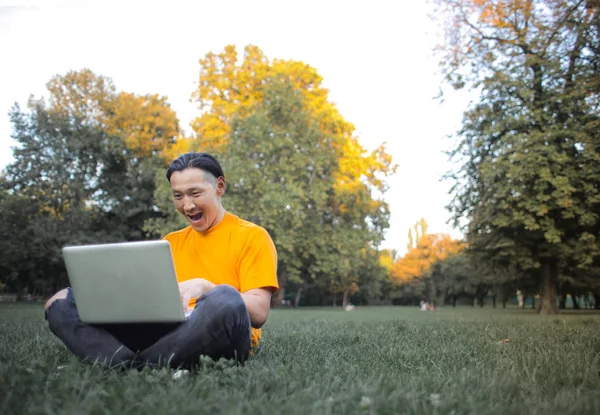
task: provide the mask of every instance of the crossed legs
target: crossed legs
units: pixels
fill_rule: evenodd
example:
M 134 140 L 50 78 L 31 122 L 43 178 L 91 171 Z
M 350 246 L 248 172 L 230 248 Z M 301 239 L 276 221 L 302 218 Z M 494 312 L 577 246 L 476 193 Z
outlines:
M 139 324 L 93 325 L 83 323 L 80 318 L 72 291 L 68 289 L 58 293 L 46 303 L 46 314 L 50 328 L 55 335 L 60 338 L 68 349 L 82 360 L 114 366 L 122 366 L 138 367 L 146 365 L 154 366 L 187 367 L 197 362 L 200 355 L 205 355 L 214 358 L 234 358 L 243 362 L 250 352 L 251 332 L 249 315 L 239 292 L 233 287 L 221 284 L 198 299 L 195 310 L 185 322 L 173 324 Z

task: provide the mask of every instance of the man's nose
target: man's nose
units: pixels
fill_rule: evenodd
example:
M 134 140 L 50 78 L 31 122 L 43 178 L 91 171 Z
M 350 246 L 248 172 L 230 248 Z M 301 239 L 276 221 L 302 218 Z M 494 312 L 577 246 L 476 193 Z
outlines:
M 189 211 L 194 209 L 195 207 L 195 206 L 191 198 L 186 197 L 184 200 L 184 210 Z

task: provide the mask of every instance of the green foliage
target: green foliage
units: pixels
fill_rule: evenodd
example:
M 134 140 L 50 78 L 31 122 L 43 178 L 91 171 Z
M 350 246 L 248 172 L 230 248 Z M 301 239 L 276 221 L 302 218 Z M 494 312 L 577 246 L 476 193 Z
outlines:
M 155 168 L 164 164 L 156 152 L 143 149 L 157 147 L 156 141 L 165 141 L 178 130 L 177 120 L 165 101 L 156 97 L 137 97 L 130 94 L 117 94 L 110 80 L 86 70 L 55 77 L 48 84 L 50 95 L 48 102 L 31 98 L 25 111 L 16 104 L 10 115 L 13 126 L 13 137 L 17 142 L 14 152 L 14 162 L 7 166 L 3 174 L 2 202 L 7 208 L 0 211 L 0 221 L 11 228 L 3 232 L 10 247 L 0 252 L 3 268 L 0 281 L 8 281 L 9 289 L 47 294 L 67 282 L 61 254 L 63 245 L 113 241 L 136 240 L 144 238 L 141 227 L 145 221 L 157 215 L 153 202 Z M 132 100 L 141 103 L 128 119 L 123 104 L 131 104 Z M 131 130 L 140 130 L 137 141 L 132 139 Z
M 297 290 L 310 285 L 326 292 L 344 293 L 346 301 L 363 286 L 368 288 L 361 301 L 382 297 L 381 282 L 388 280 L 389 272 L 380 266 L 376 246 L 380 241 L 388 222 L 389 214 L 386 203 L 372 198 L 369 187 L 359 187 L 357 191 L 340 194 L 336 192 L 337 174 L 340 170 L 339 149 L 345 137 L 336 134 L 326 135 L 320 130 L 318 120 L 308 108 L 309 104 L 303 93 L 287 81 L 270 78 L 261 85 L 262 98 L 239 114 L 232 114 L 228 145 L 217 154 L 226 176 L 227 188 L 223 201 L 225 208 L 244 219 L 265 227 L 273 239 L 278 251 L 278 274 L 282 298 L 287 284 Z M 160 170 L 156 176 L 155 202 L 163 216 L 146 222 L 144 229 L 154 235 L 166 233 L 185 226 L 172 207 L 169 184 Z
M 3 189 L 0 194 L 0 234 L 4 235 L 0 242 L 0 274 L 7 289 L 20 295 L 27 293 L 38 295 L 54 291 L 66 284 L 66 275 L 62 261 L 61 248 L 68 244 L 90 243 L 100 240 L 94 229 L 94 220 L 92 211 L 71 209 L 66 216 L 66 220 L 58 218 L 53 212 L 45 209 L 40 200 L 22 195 L 16 195 Z
M 46 100 L 31 99 L 25 111 L 16 105 L 11 114 L 15 138 L 14 160 L 3 173 L 2 211 L 0 217 L 5 223 L 9 246 L 0 256 L 2 263 L 0 282 L 11 290 L 48 293 L 66 282 L 59 248 L 71 244 L 156 238 L 188 224 L 173 209 L 169 183 L 164 178 L 165 160 L 183 150 L 191 150 L 200 143 L 209 144 L 224 165 L 229 187 L 224 202 L 229 210 L 268 229 L 279 250 L 279 273 L 282 296 L 287 282 L 300 288 L 310 285 L 335 295 L 343 293 L 345 305 L 362 288 L 358 301 L 382 301 L 389 281 L 389 266 L 382 266 L 378 249 L 389 220 L 389 208 L 381 197 L 387 188 L 384 178 L 395 169 L 383 145 L 368 155 L 353 134 L 354 126 L 342 118 L 334 104 L 328 101 L 328 91 L 320 87 L 322 79 L 314 68 L 297 61 L 268 61 L 257 47 L 246 47 L 243 63 L 238 61 L 234 47 L 228 47 L 223 55 L 209 54 L 201 62 L 201 84 L 195 96 L 204 112 L 195 123 L 196 138 L 180 138 L 178 120 L 165 97 L 119 92 L 111 79 L 84 69 L 53 77 L 47 85 L 49 95 Z M 40 243 L 42 248 L 33 253 L 26 248 Z M 20 237 L 13 224 L 19 224 L 26 237 Z M 16 218 L 21 211 L 27 215 Z
M 337 160 L 334 145 L 329 137 L 322 137 L 315 122 L 303 107 L 304 103 L 301 94 L 285 83 L 275 83 L 265 88 L 265 99 L 253 109 L 250 117 L 233 120 L 232 136 L 222 164 L 228 179 L 228 189 L 224 202 L 230 211 L 267 229 L 276 243 L 279 260 L 279 275 L 291 282 L 300 282 L 302 276 L 312 279 L 326 267 L 327 262 L 323 255 L 323 232 L 329 213 L 328 203 L 333 189 L 333 173 L 336 169 Z
M 557 311 L 554 302 L 558 274 L 573 274 L 597 266 L 600 255 L 600 162 L 600 142 L 597 86 L 600 82 L 598 67 L 598 5 L 588 7 L 589 2 L 501 2 L 495 6 L 490 2 L 460 2 L 438 0 L 448 19 L 449 42 L 444 48 L 450 58 L 442 66 L 450 80 L 465 79 L 481 91 L 480 101 L 465 113 L 459 141 L 451 155 L 462 167 L 450 175 L 457 182 L 453 189 L 454 199 L 450 207 L 457 224 L 467 218 L 465 230 L 469 244 L 476 250 L 530 272 L 531 278 L 539 279 L 543 300 L 541 312 L 551 313 Z
M 154 178 L 155 188 L 153 200 L 155 206 L 160 215 L 146 220 L 142 228 L 148 237 L 161 238 L 169 233 L 189 226 L 189 222 L 176 210 L 173 204 L 173 198 L 170 184 L 166 177 L 165 173 L 166 169 L 161 167 L 154 170 Z

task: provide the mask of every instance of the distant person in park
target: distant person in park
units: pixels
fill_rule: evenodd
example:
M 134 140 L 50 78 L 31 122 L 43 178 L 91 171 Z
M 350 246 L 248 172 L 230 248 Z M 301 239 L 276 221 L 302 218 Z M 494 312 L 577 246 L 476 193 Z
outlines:
M 258 344 L 261 334 L 260 328 L 266 321 L 269 313 L 271 297 L 279 289 L 276 275 L 277 255 L 272 239 L 264 228 L 241 219 L 225 210 L 221 201 L 226 189 L 225 177 L 218 160 L 206 153 L 186 153 L 173 161 L 166 171 L 166 176 L 170 183 L 175 207 L 190 223 L 185 229 L 170 233 L 164 238 L 170 242 L 184 310 L 193 307 L 193 311 L 183 323 L 121 324 L 87 325 L 80 320 L 74 297 L 70 288 L 61 290 L 45 303 L 45 314 L 52 331 L 74 355 L 87 361 L 117 366 L 135 367 L 152 366 L 190 367 L 197 363 L 201 355 L 217 358 L 234 358 L 243 362 Z
M 423 311 L 435 311 L 435 306 L 432 302 L 431 304 L 423 300 L 421 300 L 420 303 L 420 310 Z

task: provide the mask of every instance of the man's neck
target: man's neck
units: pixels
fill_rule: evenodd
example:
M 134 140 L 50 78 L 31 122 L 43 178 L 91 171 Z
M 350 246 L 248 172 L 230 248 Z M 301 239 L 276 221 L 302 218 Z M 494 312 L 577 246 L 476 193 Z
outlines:
M 221 204 L 219 214 L 213 225 L 213 227 L 220 223 L 224 218 L 226 214 L 226 211 L 222 205 Z
M 226 214 L 226 211 L 222 205 L 220 207 L 219 215 L 218 213 L 217 217 L 210 227 L 205 231 L 202 233 L 206 233 L 209 232 L 217 226 L 222 222 Z

